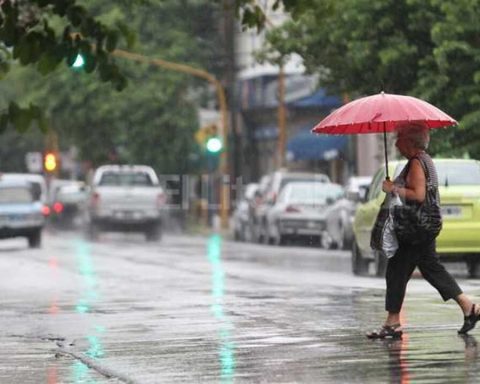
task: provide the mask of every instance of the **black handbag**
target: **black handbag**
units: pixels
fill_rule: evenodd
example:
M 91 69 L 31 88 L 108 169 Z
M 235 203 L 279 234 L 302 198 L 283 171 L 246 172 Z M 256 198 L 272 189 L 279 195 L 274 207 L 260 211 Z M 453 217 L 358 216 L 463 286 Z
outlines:
M 395 232 L 399 243 L 410 244 L 417 244 L 422 242 L 433 241 L 438 235 L 442 228 L 442 220 L 439 200 L 437 197 L 437 187 L 432 182 L 428 169 L 423 159 L 417 157 L 423 167 L 426 177 L 426 195 L 423 203 L 409 203 L 394 207 L 393 216 Z

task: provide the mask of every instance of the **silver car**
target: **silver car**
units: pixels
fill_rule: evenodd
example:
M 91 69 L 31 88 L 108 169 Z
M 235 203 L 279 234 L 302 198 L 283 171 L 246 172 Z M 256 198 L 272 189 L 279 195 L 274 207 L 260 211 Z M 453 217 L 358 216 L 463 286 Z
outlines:
M 259 187 L 259 184 L 255 183 L 248 183 L 244 189 L 242 197 L 237 202 L 236 207 L 232 215 L 232 224 L 235 240 L 245 241 L 249 241 L 252 236 L 251 230 L 252 212 L 254 208 L 253 204 L 255 203 L 255 197 Z
M 276 203 L 278 195 L 280 194 L 285 185 L 291 182 L 306 182 L 329 183 L 330 179 L 327 175 L 318 173 L 290 171 L 282 169 L 274 172 L 269 175 L 268 184 L 262 192 L 260 203 L 259 201 L 254 212 L 254 221 L 255 225 L 254 236 L 255 241 L 268 243 L 269 242 L 267 217 L 268 213 Z
M 320 240 L 326 225 L 325 220 L 325 212 L 328 205 L 332 204 L 345 193 L 342 186 L 334 183 L 314 182 L 289 182 L 282 190 L 275 203 L 267 214 L 267 235 L 270 243 L 281 245 L 285 243 L 288 239 L 296 237 L 313 237 Z
M 44 214 L 42 202 L 35 199 L 36 192 L 31 183 L 24 181 L 0 181 L 0 239 L 19 237 L 27 237 L 30 248 L 40 248 L 42 231 L 44 224 Z
M 333 205 L 329 206 L 326 212 L 326 229 L 322 238 L 323 246 L 326 248 L 351 249 L 354 237 L 353 232 L 353 219 L 358 204 L 363 198 L 372 178 L 370 177 L 360 177 L 356 176 L 349 179 L 345 188 L 345 196 L 337 201 Z

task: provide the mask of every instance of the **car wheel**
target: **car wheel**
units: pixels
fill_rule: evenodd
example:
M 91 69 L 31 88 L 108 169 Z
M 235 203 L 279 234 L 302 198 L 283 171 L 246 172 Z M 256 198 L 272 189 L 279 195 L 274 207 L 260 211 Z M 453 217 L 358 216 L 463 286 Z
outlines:
M 246 241 L 246 226 L 248 226 L 244 223 L 241 223 L 239 232 L 238 236 L 239 236 L 238 240 L 244 242 Z
M 263 224 L 261 230 L 262 235 L 261 238 L 261 243 L 268 245 L 271 244 L 269 232 L 267 224 Z
M 146 230 L 145 235 L 147 241 L 157 241 L 161 239 L 161 227 L 159 224 L 155 224 L 153 225 L 152 225 Z
M 326 249 L 335 249 L 337 248 L 337 244 L 329 234 L 327 231 L 324 231 L 321 235 L 319 243 L 320 247 Z
M 467 264 L 468 274 L 470 278 L 475 278 L 480 277 L 480 264 L 476 258 L 468 258 L 466 262 Z
M 351 238 L 347 237 L 346 233 L 344 233 L 342 248 L 344 250 L 348 250 L 352 249 L 353 244 L 353 240 Z
M 39 229 L 33 233 L 28 236 L 28 243 L 30 248 L 40 248 L 41 246 L 41 230 Z
M 234 229 L 234 240 L 236 241 L 240 241 L 241 239 L 240 231 L 236 229 Z
M 379 277 L 384 277 L 386 273 L 387 262 L 387 258 L 380 252 L 378 251 L 374 251 L 375 263 L 375 275 Z
M 247 242 L 254 242 L 254 232 L 251 224 L 247 224 L 244 234 L 246 243 Z
M 352 272 L 356 275 L 364 275 L 368 273 L 369 260 L 364 258 L 355 241 L 354 244 L 352 248 Z
M 86 234 L 88 239 L 93 241 L 98 239 L 98 237 L 100 230 L 99 225 L 92 221 L 90 221 L 87 226 Z
M 273 244 L 279 246 L 285 245 L 286 243 L 286 235 L 283 235 L 277 227 L 276 230 L 276 235 L 272 237 L 273 241 Z

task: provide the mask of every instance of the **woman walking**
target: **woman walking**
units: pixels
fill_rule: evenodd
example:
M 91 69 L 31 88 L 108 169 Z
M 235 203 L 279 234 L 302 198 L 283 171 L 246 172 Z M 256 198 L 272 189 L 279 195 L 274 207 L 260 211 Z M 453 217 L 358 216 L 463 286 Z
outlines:
M 403 332 L 400 320 L 400 313 L 406 291 L 407 284 L 416 267 L 420 270 L 423 276 L 440 294 L 444 301 L 451 299 L 456 300 L 464 315 L 464 323 L 458 333 L 465 334 L 474 328 L 476 324 L 480 319 L 480 306 L 473 303 L 462 291 L 454 279 L 440 263 L 436 250 L 435 240 L 426 240 L 414 245 L 399 241 L 399 248 L 393 257 L 388 260 L 386 275 L 386 296 L 385 307 L 387 314 L 385 323 L 377 330 L 366 334 L 367 338 L 400 338 Z M 429 131 L 427 127 L 419 123 L 414 122 L 398 126 L 396 146 L 401 155 L 408 159 L 408 163 L 394 182 L 386 179 L 383 183 L 383 192 L 399 195 L 404 204 L 418 204 L 424 202 L 426 196 L 427 176 L 435 187 L 436 196 L 438 200 L 438 180 L 436 170 L 431 157 L 425 152 L 429 142 Z

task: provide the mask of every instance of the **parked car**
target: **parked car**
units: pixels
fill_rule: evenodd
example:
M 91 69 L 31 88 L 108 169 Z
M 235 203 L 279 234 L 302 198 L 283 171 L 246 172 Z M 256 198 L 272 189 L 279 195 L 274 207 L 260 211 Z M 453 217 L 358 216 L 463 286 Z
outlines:
M 443 221 L 443 228 L 437 239 L 437 252 L 441 259 L 466 262 L 470 276 L 478 276 L 480 271 L 480 207 L 480 162 L 476 160 L 464 159 L 434 159 L 439 179 L 439 190 Z M 370 237 L 373 226 L 385 194 L 381 189 L 382 183 L 385 178 L 385 170 L 383 166 L 376 173 L 373 178 L 364 202 L 358 206 L 353 225 L 355 239 L 352 250 L 352 269 L 355 274 L 363 274 L 368 272 L 368 266 L 370 262 L 374 262 L 376 274 L 380 276 L 385 275 L 386 261 L 379 252 L 372 251 L 370 247 Z M 399 174 L 406 161 L 389 162 L 389 173 L 395 177 Z
M 82 181 L 67 181 L 58 185 L 51 191 L 49 207 L 50 205 L 50 214 L 49 221 L 55 225 L 63 227 L 71 227 L 82 222 L 85 216 L 89 194 L 89 189 Z
M 258 241 L 259 226 L 260 224 L 258 221 L 259 216 L 258 214 L 258 210 L 266 196 L 266 192 L 271 182 L 272 174 L 268 174 L 262 176 L 259 181 L 257 190 L 255 192 L 253 200 L 251 201 L 248 225 L 246 229 L 247 237 L 247 241 L 251 241 L 254 242 Z
M 154 170 L 149 166 L 135 165 L 105 165 L 100 167 L 95 171 L 91 188 L 91 197 L 88 209 L 88 234 L 94 238 L 101 231 L 127 231 L 144 232 L 147 240 L 156 240 L 161 237 L 164 208 L 166 196 L 163 189 L 159 184 L 158 178 Z
M 46 180 L 44 176 L 39 174 L 23 173 L 0 173 L 0 181 L 24 181 L 29 183 L 32 189 L 33 198 L 35 201 L 39 201 L 46 206 L 48 203 L 48 195 L 47 184 Z
M 0 180 L 0 239 L 19 237 L 26 237 L 31 248 L 37 248 L 41 247 L 42 231 L 44 224 L 44 214 L 42 202 L 37 199 L 32 188 L 31 183 L 23 180 L 10 180 L 12 181 Z
M 354 237 L 353 232 L 353 220 L 358 203 L 363 200 L 367 189 L 371 182 L 372 177 L 350 177 L 345 187 L 345 196 L 338 200 L 332 205 L 326 208 L 326 230 L 323 237 L 324 247 L 328 248 L 345 249 L 351 249 Z
M 334 183 L 316 182 L 300 182 L 294 181 L 285 185 L 280 194 L 266 216 L 267 238 L 269 243 L 281 245 L 291 238 L 300 237 L 305 237 L 314 238 L 320 242 L 321 238 L 326 226 L 325 218 L 326 207 L 331 204 L 344 194 L 344 190 L 342 186 Z
M 255 240 L 259 242 L 268 242 L 267 227 L 266 217 L 269 210 L 276 202 L 277 198 L 284 186 L 291 182 L 310 182 L 329 183 L 330 181 L 329 177 L 325 174 L 306 172 L 296 172 L 284 170 L 279 170 L 271 174 L 269 178 L 269 182 L 262 195 L 261 201 L 257 206 L 254 213 L 255 217 L 254 220 L 256 224 L 254 234 Z
M 235 240 L 245 241 L 251 238 L 251 234 L 249 231 L 252 211 L 253 209 L 252 205 L 255 203 L 255 197 L 259 187 L 258 183 L 250 183 L 245 186 L 243 195 L 238 201 L 235 209 L 232 215 L 232 223 L 234 235 Z

